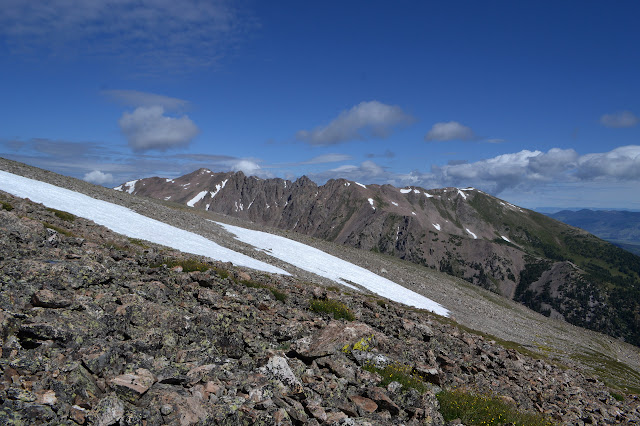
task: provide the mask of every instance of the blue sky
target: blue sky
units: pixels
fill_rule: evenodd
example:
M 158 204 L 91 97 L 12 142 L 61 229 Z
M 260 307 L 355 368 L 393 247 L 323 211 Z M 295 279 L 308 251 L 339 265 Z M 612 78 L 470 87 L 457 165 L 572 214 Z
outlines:
M 338 177 L 369 183 L 434 187 L 474 186 L 521 206 L 640 208 L 640 32 L 637 28 L 640 4 L 634 1 L 606 2 L 575 1 L 409 2 L 352 1 L 348 2 L 157 0 L 51 0 L 45 1 L 0 0 L 0 155 L 107 186 L 146 176 L 174 177 L 204 166 L 215 171 L 240 170 L 252 175 L 294 179 L 305 174 L 319 183 Z

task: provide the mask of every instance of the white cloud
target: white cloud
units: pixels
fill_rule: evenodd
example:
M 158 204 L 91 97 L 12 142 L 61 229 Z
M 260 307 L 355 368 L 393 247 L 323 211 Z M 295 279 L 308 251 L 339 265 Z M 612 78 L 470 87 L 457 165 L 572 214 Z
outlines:
M 580 179 L 585 180 L 608 178 L 612 178 L 620 180 L 636 180 L 640 179 L 640 146 L 636 146 L 631 145 L 617 148 L 609 152 L 588 154 L 581 157 L 578 161 L 578 169 L 576 174 Z
M 183 0 L 178 2 L 163 0 L 90 0 L 57 0 L 39 1 L 3 0 L 0 18 L 0 35 L 11 53 L 44 56 L 71 57 L 89 55 L 100 58 L 119 59 L 121 64 L 129 68 L 139 66 L 161 72 L 169 68 L 176 72 L 195 67 L 209 65 L 217 60 L 236 44 L 246 31 L 257 25 L 255 18 L 248 16 L 231 1 L 223 0 Z
M 640 180 L 640 146 L 624 146 L 605 153 L 591 153 L 580 156 L 575 150 L 554 148 L 546 152 L 525 150 L 515 153 L 509 153 L 471 163 L 434 167 L 431 173 L 418 176 L 418 180 L 435 183 L 441 186 L 451 186 L 468 185 L 480 188 L 495 195 L 507 189 L 529 189 L 537 186 L 550 184 L 555 185 L 579 182 L 585 183 L 598 181 L 617 182 Z
M 364 140 L 372 138 L 385 138 L 394 127 L 412 122 L 413 118 L 409 115 L 404 113 L 400 107 L 387 105 L 377 101 L 360 102 L 349 110 L 342 111 L 335 119 L 325 126 L 320 126 L 310 131 L 302 130 L 297 132 L 296 139 L 307 142 L 312 145 L 332 145 L 354 140 Z
M 435 123 L 430 130 L 425 136 L 425 141 L 438 141 L 461 140 L 471 140 L 476 138 L 475 134 L 470 128 L 455 121 L 450 121 L 448 122 L 443 122 Z
M 161 106 L 153 106 L 149 107 L 138 107 L 131 113 L 125 112 L 119 120 L 120 129 L 127 139 L 130 146 L 136 151 L 157 150 L 164 151 L 168 149 L 186 145 L 199 133 L 199 129 L 188 116 L 174 117 L 164 115 L 164 108 Z
M 367 160 L 358 165 L 344 165 L 318 173 L 309 174 L 309 177 L 315 181 L 322 183 L 330 179 L 342 178 L 365 183 L 394 183 L 394 175 L 379 165 L 371 161 Z
M 98 170 L 92 170 L 94 171 L 84 174 L 83 180 L 94 184 L 101 185 L 106 185 L 112 183 L 114 180 L 112 174 L 108 173 L 104 173 Z
M 604 114 L 600 119 L 601 124 L 607 127 L 616 128 L 624 128 L 633 127 L 637 125 L 640 121 L 640 119 L 631 112 L 629 111 L 621 111 L 616 113 L 608 114 Z
M 145 107 L 160 106 L 167 110 L 174 111 L 183 109 L 190 103 L 187 101 L 162 95 L 132 90 L 105 90 L 102 93 L 113 99 L 122 103 L 127 106 L 134 107 Z
M 231 165 L 231 169 L 235 172 L 241 172 L 248 176 L 257 176 L 262 174 L 262 169 L 259 164 L 253 161 L 249 160 L 236 160 Z

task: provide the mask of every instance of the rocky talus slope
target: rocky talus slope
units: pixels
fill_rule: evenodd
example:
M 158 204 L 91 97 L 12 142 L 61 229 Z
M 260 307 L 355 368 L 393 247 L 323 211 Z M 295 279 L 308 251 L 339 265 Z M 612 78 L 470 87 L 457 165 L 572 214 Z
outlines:
M 260 179 L 239 173 L 215 173 L 205 168 L 174 179 L 149 178 L 128 182 L 115 188 L 120 191 L 180 204 L 194 210 L 219 213 L 254 222 L 259 225 L 279 228 L 364 250 L 388 254 L 460 278 L 520 303 L 547 316 L 562 319 L 572 324 L 598 331 L 640 346 L 640 258 L 594 236 L 535 212 L 521 208 L 473 188 L 426 189 L 417 187 L 397 188 L 390 185 L 366 185 L 341 179 L 333 180 L 319 186 L 304 176 L 294 182 L 278 179 Z
M 546 413 L 551 420 L 566 425 L 640 423 L 640 402 L 635 395 L 615 395 L 602 383 L 567 366 L 560 367 L 504 347 L 487 338 L 463 331 L 453 321 L 366 295 L 313 285 L 294 277 L 274 276 L 202 259 L 123 237 L 83 219 L 73 217 L 0 192 L 0 345 L 0 424 L 192 425 L 197 424 L 444 424 L 436 397 L 438 390 L 456 387 L 483 393 L 496 393 L 524 410 Z M 396 382 L 387 383 L 371 367 L 397 366 L 422 380 L 423 392 Z M 310 308 L 311 302 L 330 300 L 343 302 L 354 315 L 353 321 L 339 320 Z M 204 270 L 186 272 L 190 264 Z

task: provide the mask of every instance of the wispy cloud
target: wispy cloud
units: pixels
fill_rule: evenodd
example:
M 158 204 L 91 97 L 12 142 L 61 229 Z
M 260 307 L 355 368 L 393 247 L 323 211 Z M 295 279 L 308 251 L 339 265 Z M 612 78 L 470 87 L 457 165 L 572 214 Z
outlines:
M 324 154 L 305 161 L 298 163 L 304 165 L 320 164 L 338 162 L 351 160 L 352 156 L 346 154 L 332 153 Z
M 425 141 L 440 141 L 461 140 L 465 141 L 475 139 L 476 137 L 472 129 L 455 121 L 450 121 L 448 122 L 443 122 L 435 123 L 430 130 L 425 136 Z
M 362 102 L 348 110 L 343 111 L 327 125 L 317 127 L 312 130 L 299 130 L 296 135 L 297 139 L 317 146 L 338 144 L 355 140 L 364 140 L 374 138 L 386 138 L 396 126 L 410 124 L 414 118 L 407 114 L 398 106 L 387 105 L 377 101 L 368 102 Z
M 640 119 L 630 111 L 621 111 L 616 113 L 606 114 L 602 115 L 600 119 L 600 123 L 606 127 L 617 128 L 624 128 L 633 127 L 637 125 L 640 121 Z
M 111 0 L 60 0 L 38 1 L 4 0 L 0 16 L 0 35 L 14 54 L 27 54 L 59 56 L 87 56 L 125 59 L 130 66 L 140 65 L 176 70 L 212 64 L 232 47 L 247 29 L 255 26 L 255 20 L 247 17 L 231 2 L 226 0 L 209 1 L 185 0 L 178 2 L 163 0 Z
M 151 106 L 149 107 L 138 107 L 131 113 L 125 111 L 118 123 L 131 148 L 135 151 L 159 150 L 164 151 L 169 149 L 188 145 L 199 132 L 198 128 L 188 116 L 175 117 L 167 116 L 162 106 Z
M 109 98 L 126 106 L 133 107 L 145 107 L 160 106 L 169 111 L 175 111 L 183 109 L 189 105 L 189 101 L 157 94 L 132 90 L 106 90 L 101 92 Z

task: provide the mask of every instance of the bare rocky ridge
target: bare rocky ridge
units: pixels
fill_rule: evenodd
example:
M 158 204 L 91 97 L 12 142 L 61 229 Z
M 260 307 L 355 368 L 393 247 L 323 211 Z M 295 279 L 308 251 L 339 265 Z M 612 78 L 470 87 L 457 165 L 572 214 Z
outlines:
M 508 349 L 489 338 L 463 330 L 452 321 L 363 294 L 320 287 L 295 277 L 274 276 L 201 259 L 212 268 L 204 272 L 189 272 L 161 265 L 168 260 L 191 259 L 178 252 L 123 237 L 82 218 L 64 220 L 44 207 L 0 192 L 3 207 L 0 211 L 0 318 L 2 351 L 0 359 L 0 424 L 95 424 L 99 425 L 204 424 L 443 424 L 435 394 L 439 389 L 456 386 L 483 393 L 494 392 L 523 409 L 544 413 L 563 425 L 640 423 L 640 400 L 629 393 L 619 402 L 603 382 L 581 372 L 569 358 L 564 368 L 527 355 L 525 350 Z M 362 368 L 370 358 L 382 364 L 396 363 L 423 377 L 427 389 L 423 394 L 394 382 L 381 387 L 381 377 Z M 478 306 L 493 296 L 474 286 L 455 288 L 454 280 L 438 273 L 412 285 L 431 287 L 430 280 L 449 279 L 447 298 L 461 297 L 460 306 L 474 302 L 465 291 L 479 292 Z M 351 323 L 309 310 L 310 300 L 343 301 L 356 315 Z M 386 258 L 391 274 L 403 263 L 375 253 L 366 263 Z M 417 277 L 410 271 L 396 277 L 406 280 Z M 495 303 L 495 315 L 504 315 L 504 311 Z M 277 298 L 271 288 L 288 296 Z M 364 252 L 353 250 L 346 257 Z
M 342 179 L 331 180 L 320 187 L 304 176 L 294 182 L 278 179 L 260 179 L 240 173 L 215 173 L 205 168 L 175 179 L 149 178 L 125 183 L 115 189 L 135 195 L 156 198 L 181 204 L 193 209 L 224 214 L 253 222 L 261 226 L 274 227 L 365 250 L 384 253 L 455 276 L 519 302 L 539 312 L 640 345 L 640 318 L 635 314 L 640 307 L 640 258 L 604 242 L 581 230 L 563 224 L 538 213 L 521 208 L 472 188 L 425 189 L 414 187 L 400 189 L 387 185 L 364 185 Z

